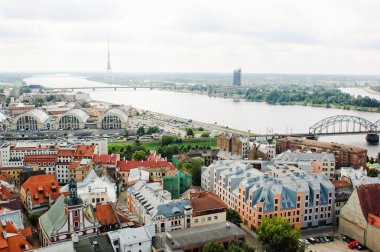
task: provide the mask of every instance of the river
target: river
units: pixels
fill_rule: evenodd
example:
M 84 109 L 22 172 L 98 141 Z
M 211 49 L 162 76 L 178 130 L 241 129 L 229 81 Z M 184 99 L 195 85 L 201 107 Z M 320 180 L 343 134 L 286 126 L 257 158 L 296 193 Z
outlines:
M 341 114 L 348 115 L 358 116 L 374 122 L 380 119 L 380 113 L 374 113 L 326 108 L 322 108 L 292 105 L 272 105 L 261 102 L 248 102 L 242 101 L 238 102 L 228 99 L 217 97 L 210 97 L 205 95 L 158 90 L 142 89 L 133 90 L 125 89 L 114 91 L 113 89 L 105 90 L 86 90 L 92 99 L 107 102 L 119 104 L 131 105 L 138 108 L 208 123 L 215 123 L 229 127 L 261 134 L 270 133 L 306 133 L 311 125 L 327 117 Z M 104 84 L 87 80 L 83 78 L 71 76 L 35 76 L 23 80 L 28 83 L 39 84 L 48 87 L 58 88 L 73 87 L 99 86 Z M 368 145 L 365 140 L 365 135 L 344 135 L 338 136 L 319 137 L 323 141 L 331 141 L 358 146 L 368 149 L 369 156 L 376 156 L 380 146 Z

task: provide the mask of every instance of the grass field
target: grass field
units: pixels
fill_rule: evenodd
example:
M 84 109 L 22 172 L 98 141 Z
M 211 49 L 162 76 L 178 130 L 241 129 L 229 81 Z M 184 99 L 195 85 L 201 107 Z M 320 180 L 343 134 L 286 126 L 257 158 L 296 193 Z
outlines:
M 172 145 L 184 146 L 191 145 L 193 146 L 198 145 L 198 147 L 202 147 L 205 146 L 209 147 L 210 145 L 210 138 L 197 138 L 195 139 L 185 139 L 180 143 L 175 143 Z M 118 153 L 121 147 L 125 148 L 128 145 L 132 145 L 135 143 L 132 141 L 129 141 L 125 142 L 110 142 L 108 145 L 108 149 L 112 151 L 113 147 L 115 148 L 113 152 Z M 145 147 L 148 150 L 156 150 L 161 146 L 161 142 L 159 141 L 140 141 L 141 145 Z M 211 138 L 211 148 L 214 149 L 216 148 L 216 138 Z

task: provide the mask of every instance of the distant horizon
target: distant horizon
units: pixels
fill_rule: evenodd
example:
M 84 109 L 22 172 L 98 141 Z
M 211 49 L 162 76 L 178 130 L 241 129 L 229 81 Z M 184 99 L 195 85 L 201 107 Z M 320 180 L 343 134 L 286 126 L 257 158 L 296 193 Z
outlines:
M 356 74 L 334 73 L 308 73 L 274 72 L 244 72 L 244 68 L 242 68 L 242 75 L 288 75 L 311 76 L 363 76 L 376 77 L 380 77 L 380 73 L 378 74 Z M 53 75 L 82 74 L 86 73 L 93 74 L 105 74 L 107 71 L 63 71 L 59 70 L 57 71 L 0 71 L 0 74 L 24 74 Z M 160 71 L 155 72 L 151 71 L 121 71 L 111 72 L 116 75 L 121 74 L 226 74 L 228 75 L 233 73 L 233 69 L 229 72 L 217 72 L 195 71 L 180 71 L 176 72 Z

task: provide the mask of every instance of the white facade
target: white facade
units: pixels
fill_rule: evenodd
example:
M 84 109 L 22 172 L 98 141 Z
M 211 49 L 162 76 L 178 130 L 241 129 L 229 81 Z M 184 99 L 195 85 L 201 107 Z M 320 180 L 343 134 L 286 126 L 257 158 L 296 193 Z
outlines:
M 190 228 L 191 226 L 192 209 L 189 200 L 171 200 L 170 193 L 165 190 L 162 190 L 162 186 L 158 183 L 154 183 L 146 184 L 144 181 L 142 184 L 138 183 L 128 191 L 132 197 L 132 209 L 130 209 L 133 213 L 137 215 L 141 224 L 154 224 L 156 233 L 165 232 L 182 229 Z
M 116 202 L 116 186 L 114 182 L 106 175 L 102 175 L 100 178 L 93 169 L 90 172 L 83 181 L 77 183 L 77 189 L 78 197 L 82 199 L 85 204 L 91 204 L 95 206 L 100 203 L 112 203 Z M 61 192 L 68 192 L 69 186 L 68 184 L 60 188 Z
M 114 251 L 127 252 L 152 252 L 152 240 L 155 235 L 155 229 L 154 225 L 148 225 L 143 227 L 135 228 L 128 228 L 120 229 L 116 231 L 109 232 L 107 233 L 113 247 Z

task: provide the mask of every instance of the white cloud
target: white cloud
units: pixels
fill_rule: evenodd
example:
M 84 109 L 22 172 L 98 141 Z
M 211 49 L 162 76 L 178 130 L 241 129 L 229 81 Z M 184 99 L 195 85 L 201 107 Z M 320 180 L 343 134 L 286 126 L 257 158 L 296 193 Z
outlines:
M 239 64 L 246 72 L 330 73 L 378 74 L 380 53 L 380 20 L 377 12 L 380 8 L 380 2 L 373 0 L 337 0 L 333 1 L 323 0 L 313 2 L 301 0 L 234 0 L 180 0 L 149 0 L 131 1 L 115 0 L 111 1 L 101 0 L 0 0 L 0 71 L 105 71 L 107 33 L 111 38 L 111 48 L 112 66 L 115 71 L 164 72 L 178 71 L 229 72 Z

